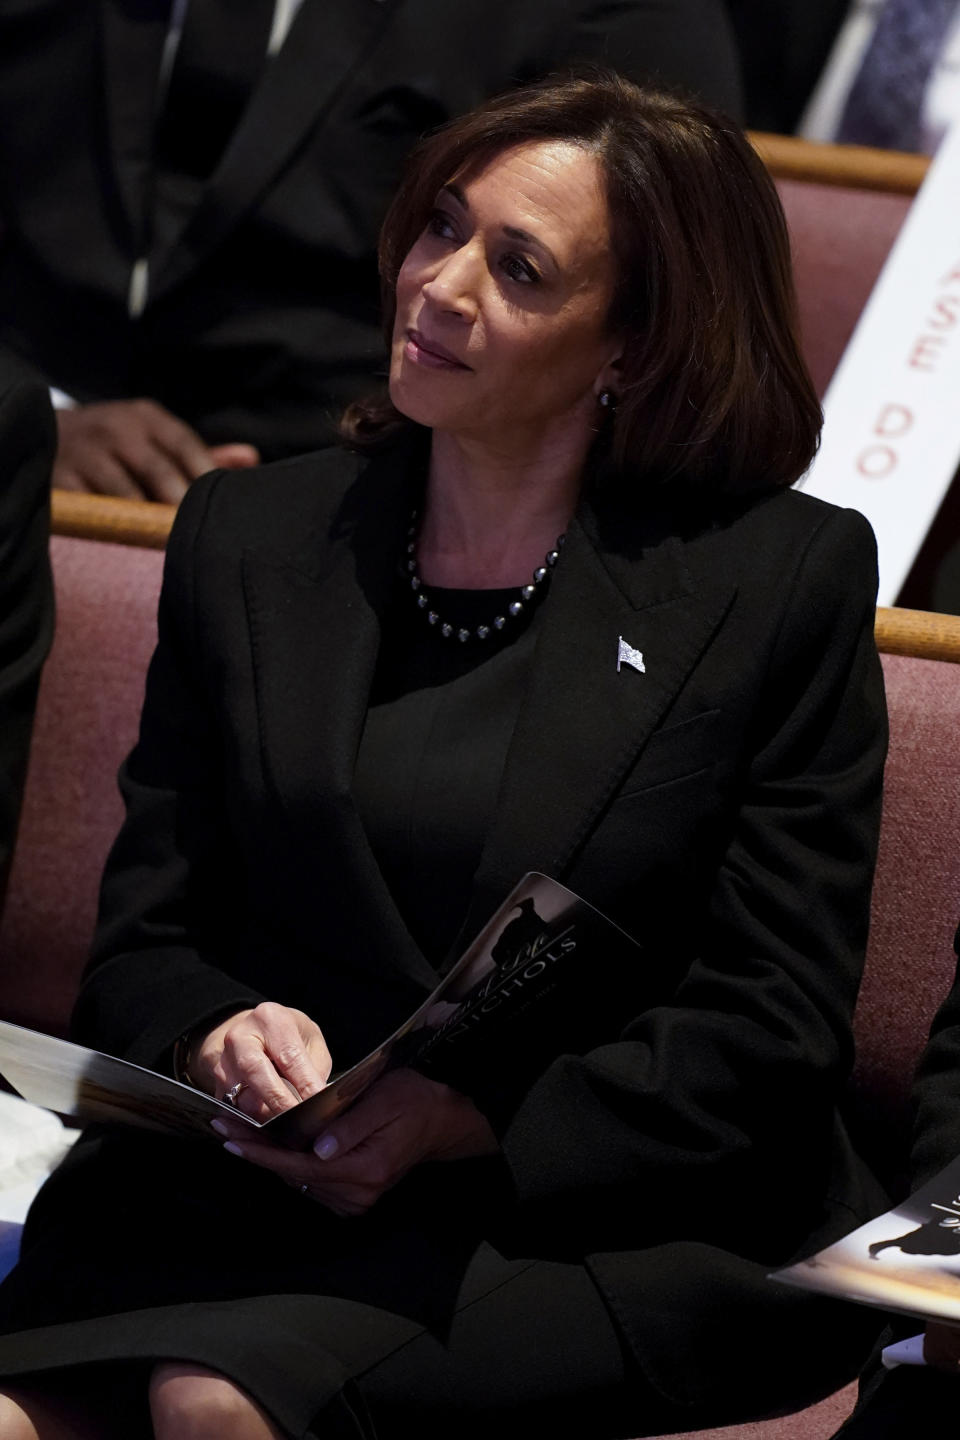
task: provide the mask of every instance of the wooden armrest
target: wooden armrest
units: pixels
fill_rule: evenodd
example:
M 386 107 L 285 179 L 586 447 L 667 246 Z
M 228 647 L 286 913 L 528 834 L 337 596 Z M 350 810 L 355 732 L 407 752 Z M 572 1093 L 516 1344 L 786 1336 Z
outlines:
M 160 549 L 165 547 L 176 509 L 173 505 L 54 489 L 52 493 L 51 527 L 54 534 Z
M 896 654 L 960 663 L 960 616 L 898 608 L 877 607 L 875 632 L 878 649 L 883 653 Z
M 52 494 L 52 529 L 54 534 L 160 549 L 165 548 L 176 507 L 152 502 L 55 490 Z M 875 631 L 878 649 L 883 653 L 900 654 L 960 663 L 960 616 L 897 608 L 877 607 Z
M 774 178 L 817 182 L 823 184 L 875 190 L 911 195 L 917 192 L 929 168 L 930 158 L 926 156 L 853 145 L 818 144 L 797 137 L 750 131 L 748 137 Z

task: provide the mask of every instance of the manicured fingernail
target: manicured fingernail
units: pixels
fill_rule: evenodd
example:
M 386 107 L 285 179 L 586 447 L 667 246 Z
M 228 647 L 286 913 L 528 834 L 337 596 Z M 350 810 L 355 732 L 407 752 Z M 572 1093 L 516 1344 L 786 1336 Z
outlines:
M 210 1123 L 212 1129 L 222 1136 L 226 1136 L 230 1134 L 229 1128 L 220 1119 L 213 1119 Z
M 226 1143 L 223 1147 L 225 1150 L 232 1154 L 243 1158 L 244 1156 L 243 1148 L 234 1142 L 231 1141 Z
M 317 1157 L 323 1160 L 331 1158 L 338 1150 L 338 1142 L 334 1135 L 330 1134 L 326 1134 L 318 1139 L 314 1144 L 313 1149 Z

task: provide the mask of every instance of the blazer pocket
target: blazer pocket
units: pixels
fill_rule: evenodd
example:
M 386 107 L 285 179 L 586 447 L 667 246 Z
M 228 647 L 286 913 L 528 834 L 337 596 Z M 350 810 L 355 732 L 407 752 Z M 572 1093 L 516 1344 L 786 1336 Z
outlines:
M 620 800 L 667 783 L 683 779 L 710 768 L 717 761 L 720 738 L 720 710 L 712 709 L 679 723 L 657 730 L 651 737 L 638 760 L 617 793 L 616 799 Z

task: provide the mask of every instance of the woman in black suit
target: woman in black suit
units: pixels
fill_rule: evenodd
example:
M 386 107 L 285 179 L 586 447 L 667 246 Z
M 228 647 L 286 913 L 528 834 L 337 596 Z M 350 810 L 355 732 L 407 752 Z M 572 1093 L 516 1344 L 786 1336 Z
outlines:
M 629 1005 L 586 1055 L 561 1055 L 519 1093 L 497 1054 L 465 1095 L 407 1069 L 386 1076 L 299 1154 L 220 1125 L 224 1149 L 91 1130 L 34 1204 L 21 1263 L 0 1292 L 0 1369 L 8 1389 L 4 1436 L 100 1433 L 119 1414 L 122 1434 L 246 1436 L 527 1433 L 532 1421 L 563 1434 L 648 1434 L 785 1410 L 854 1374 L 873 1336 L 871 1317 L 766 1284 L 765 1270 L 844 1231 L 882 1201 L 848 1145 L 836 1105 L 851 1061 L 850 1020 L 863 954 L 885 744 L 884 691 L 872 637 L 875 549 L 863 519 L 787 491 L 816 448 L 820 412 L 796 348 L 786 232 L 771 182 L 739 132 L 709 114 L 611 78 L 534 87 L 494 101 L 424 143 L 386 223 L 381 254 L 392 348 L 389 398 L 355 408 L 344 423 L 352 448 L 199 481 L 183 504 L 171 541 L 140 739 L 121 777 L 129 813 L 107 869 L 96 948 L 75 1013 L 77 1039 L 182 1075 L 258 1117 L 284 1108 L 364 1053 L 408 1013 L 526 869 L 554 874 L 629 929 L 643 945 Z

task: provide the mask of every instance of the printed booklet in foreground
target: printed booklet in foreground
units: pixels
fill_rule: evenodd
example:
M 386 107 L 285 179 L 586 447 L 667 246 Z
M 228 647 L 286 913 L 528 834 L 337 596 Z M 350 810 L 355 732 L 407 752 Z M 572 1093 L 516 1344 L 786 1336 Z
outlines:
M 325 1123 L 343 1110 L 386 1070 L 409 1064 L 470 1094 L 471 1076 L 501 1072 L 519 1084 L 534 1077 L 559 1053 L 580 1053 L 610 1035 L 610 1027 L 637 985 L 639 948 L 632 938 L 581 898 L 547 876 L 531 872 L 522 879 L 470 946 L 422 1005 L 380 1046 L 348 1070 L 334 1076 L 323 1090 L 262 1124 L 197 1089 L 134 1064 L 0 1020 L 0 1073 L 25 1100 L 83 1122 L 123 1123 L 174 1134 L 214 1138 L 209 1122 L 223 1111 L 293 1148 L 307 1148 Z
M 807 1259 L 773 1273 L 772 1278 L 815 1291 L 929 1319 L 960 1325 L 960 1156 L 920 1190 L 889 1211 Z

